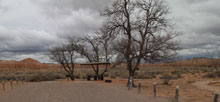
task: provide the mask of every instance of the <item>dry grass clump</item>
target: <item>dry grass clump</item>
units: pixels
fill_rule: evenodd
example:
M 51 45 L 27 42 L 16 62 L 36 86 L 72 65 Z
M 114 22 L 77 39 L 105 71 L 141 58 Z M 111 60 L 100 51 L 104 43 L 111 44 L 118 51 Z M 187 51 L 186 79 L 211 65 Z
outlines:
M 171 80 L 175 80 L 182 77 L 180 76 L 182 75 L 175 73 L 178 75 L 172 74 L 167 74 L 167 73 L 163 75 L 159 78 L 164 80 L 163 83 L 163 84 L 167 85 L 171 84 L 169 83 Z
M 202 76 L 205 78 L 220 78 L 220 71 L 214 71 L 216 72 L 211 72 L 204 75 Z
M 61 72 L 51 72 L 45 71 L 47 72 L 36 72 L 27 74 L 24 78 L 25 78 L 25 81 L 33 82 L 46 81 L 52 81 L 56 79 L 61 79 L 65 78 L 65 73 Z
M 61 71 L 38 71 L 34 72 L 30 71 L 28 72 L 8 72 L 0 73 L 0 79 L 1 81 L 14 80 L 17 78 L 20 80 L 32 82 L 45 81 L 52 81 L 56 79 L 60 79 L 65 78 L 65 72 L 60 70 Z

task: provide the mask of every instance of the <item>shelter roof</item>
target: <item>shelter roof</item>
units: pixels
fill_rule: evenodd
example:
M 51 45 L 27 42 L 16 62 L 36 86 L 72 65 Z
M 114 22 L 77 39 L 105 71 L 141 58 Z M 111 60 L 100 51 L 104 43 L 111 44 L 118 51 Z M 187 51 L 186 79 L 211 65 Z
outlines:
M 92 62 L 90 63 L 82 63 L 79 65 L 108 65 L 112 63 L 107 62 Z

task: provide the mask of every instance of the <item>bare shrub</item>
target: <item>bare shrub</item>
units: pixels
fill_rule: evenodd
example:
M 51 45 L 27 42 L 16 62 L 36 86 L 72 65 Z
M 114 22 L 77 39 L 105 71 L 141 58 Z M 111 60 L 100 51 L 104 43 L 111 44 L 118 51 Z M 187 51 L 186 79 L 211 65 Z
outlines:
M 11 80 L 9 79 L 15 80 L 17 78 L 20 80 L 32 82 L 41 81 L 52 81 L 56 79 L 61 79 L 65 78 L 64 75 L 65 77 L 65 72 L 63 71 L 38 71 L 36 72 L 16 72 L 4 73 L 0 73 L 0 80 L 4 81 Z
M 220 72 L 218 71 L 214 72 L 211 72 L 204 75 L 201 77 L 208 78 L 220 78 Z
M 166 74 L 162 76 L 161 75 L 160 79 L 163 79 L 163 84 L 167 85 L 171 84 L 169 83 L 171 80 L 175 80 L 181 77 L 182 76 L 174 75 Z
M 143 73 L 139 73 L 134 77 L 137 79 L 149 79 L 156 78 L 156 75 L 154 74 L 147 74 Z

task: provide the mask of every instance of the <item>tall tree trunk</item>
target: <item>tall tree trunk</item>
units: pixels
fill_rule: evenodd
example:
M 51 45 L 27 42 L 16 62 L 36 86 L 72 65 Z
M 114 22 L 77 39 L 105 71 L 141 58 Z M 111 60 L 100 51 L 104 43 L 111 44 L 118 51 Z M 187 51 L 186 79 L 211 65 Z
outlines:
M 97 72 L 95 73 L 98 80 L 99 80 L 99 76 L 100 78 L 99 73 L 100 72 Z
M 127 67 L 128 67 L 129 74 L 128 79 L 127 86 L 133 88 L 131 87 L 135 87 L 134 80 L 135 71 L 132 70 L 132 66 L 130 62 L 130 65 L 129 62 Z
M 129 74 L 127 86 L 132 88 L 135 87 L 136 87 L 134 83 L 134 71 L 129 71 Z
M 71 80 L 74 81 L 75 77 L 74 79 L 74 75 L 73 72 L 70 72 L 69 75 Z

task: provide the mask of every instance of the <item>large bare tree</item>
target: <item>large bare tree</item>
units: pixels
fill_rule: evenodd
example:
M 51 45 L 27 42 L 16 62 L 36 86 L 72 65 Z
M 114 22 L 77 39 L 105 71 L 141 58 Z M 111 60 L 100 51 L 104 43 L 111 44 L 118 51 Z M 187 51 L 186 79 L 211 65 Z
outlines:
M 129 70 L 128 84 L 133 85 L 133 79 L 135 72 L 139 67 L 141 61 L 151 62 L 169 60 L 173 58 L 176 54 L 176 50 L 178 49 L 177 43 L 173 40 L 176 35 L 172 30 L 172 28 L 168 21 L 166 17 L 169 11 L 167 4 L 164 0 L 115 0 L 112 4 L 104 10 L 102 14 L 108 18 L 106 24 L 110 32 L 114 33 L 118 40 L 118 45 L 116 48 L 119 54 L 123 55 L 126 60 L 127 66 L 128 72 Z
M 78 55 L 76 52 L 75 46 L 70 45 L 72 44 L 68 44 L 64 45 L 64 44 L 61 46 L 57 46 L 50 49 L 49 50 L 50 54 L 49 55 L 50 59 L 54 60 L 55 61 L 60 64 L 61 64 L 62 68 L 66 71 L 71 80 L 74 80 L 74 71 L 75 65 L 74 67 L 74 62 Z

